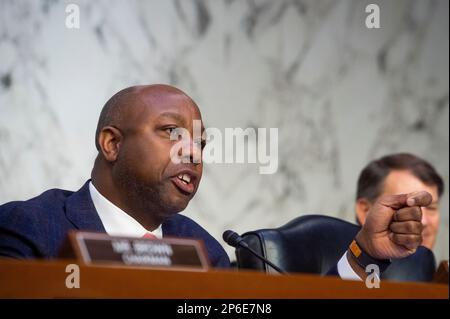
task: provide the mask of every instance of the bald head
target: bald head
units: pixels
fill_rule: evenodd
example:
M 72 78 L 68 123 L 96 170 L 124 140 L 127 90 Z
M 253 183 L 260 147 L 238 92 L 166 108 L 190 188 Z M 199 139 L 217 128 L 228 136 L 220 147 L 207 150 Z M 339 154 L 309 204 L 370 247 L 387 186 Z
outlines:
M 157 106 L 160 101 L 167 98 L 169 96 L 178 96 L 186 99 L 199 110 L 194 101 L 185 93 L 179 89 L 169 85 L 161 84 L 155 84 L 153 85 L 144 85 L 128 87 L 114 94 L 106 103 L 101 111 L 96 131 L 95 140 L 95 144 L 98 151 L 100 151 L 99 140 L 99 135 L 102 129 L 107 126 L 122 127 L 125 122 L 130 123 L 148 108 Z

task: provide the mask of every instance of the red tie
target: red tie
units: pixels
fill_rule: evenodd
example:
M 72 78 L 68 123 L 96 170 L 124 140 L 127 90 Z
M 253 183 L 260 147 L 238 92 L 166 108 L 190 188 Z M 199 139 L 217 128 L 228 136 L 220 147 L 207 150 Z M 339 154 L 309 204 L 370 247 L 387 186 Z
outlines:
M 153 234 L 149 232 L 145 233 L 143 236 L 143 238 L 152 239 L 157 239 L 157 237 Z

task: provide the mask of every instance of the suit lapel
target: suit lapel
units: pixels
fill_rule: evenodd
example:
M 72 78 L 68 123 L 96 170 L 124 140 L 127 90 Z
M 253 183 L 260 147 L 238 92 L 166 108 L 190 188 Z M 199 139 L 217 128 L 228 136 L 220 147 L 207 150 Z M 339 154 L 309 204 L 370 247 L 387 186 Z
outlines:
M 80 230 L 102 232 L 106 232 L 90 196 L 89 185 L 90 180 L 88 180 L 81 189 L 69 196 L 66 201 L 66 216 L 76 228 Z

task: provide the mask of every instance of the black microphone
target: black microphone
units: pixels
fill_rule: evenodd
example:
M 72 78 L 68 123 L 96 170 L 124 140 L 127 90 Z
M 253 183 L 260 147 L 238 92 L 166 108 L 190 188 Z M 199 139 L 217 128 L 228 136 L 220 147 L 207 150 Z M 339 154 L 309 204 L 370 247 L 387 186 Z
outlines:
M 282 274 L 287 274 L 286 272 L 275 265 L 267 259 L 260 255 L 255 251 L 251 248 L 248 245 L 239 234 L 231 230 L 226 230 L 223 234 L 223 240 L 228 244 L 233 247 L 237 248 L 239 246 L 246 249 L 256 257 L 262 261 L 270 266 L 278 272 Z

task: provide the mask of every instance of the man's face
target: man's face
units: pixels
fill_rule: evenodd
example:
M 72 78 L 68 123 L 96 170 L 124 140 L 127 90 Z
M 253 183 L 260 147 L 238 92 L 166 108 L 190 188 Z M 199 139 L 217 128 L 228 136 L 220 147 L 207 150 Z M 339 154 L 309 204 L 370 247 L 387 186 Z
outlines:
M 127 193 L 128 199 L 137 202 L 140 206 L 162 218 L 184 210 L 196 192 L 202 175 L 202 163 L 186 163 L 174 164 L 170 157 L 171 148 L 179 141 L 170 139 L 171 132 L 178 128 L 184 128 L 189 131 L 191 137 L 188 142 L 191 156 L 196 152 L 201 152 L 201 145 L 192 141 L 194 120 L 201 120 L 201 115 L 196 105 L 187 97 L 181 94 L 167 93 L 163 95 L 148 97 L 140 95 L 138 103 L 146 105 L 133 108 L 133 114 L 128 114 L 129 123 L 125 123 L 125 128 L 120 128 L 123 132 L 123 140 L 119 146 L 119 154 L 112 171 L 113 177 L 123 191 Z
M 432 195 L 433 199 L 432 204 L 427 207 L 422 208 L 423 217 L 422 218 L 422 223 L 424 227 L 423 234 L 423 240 L 422 245 L 430 249 L 433 249 L 438 231 L 440 218 L 439 207 L 439 199 L 437 186 L 430 186 L 425 184 L 419 179 L 413 175 L 410 171 L 404 170 L 392 170 L 385 179 L 383 190 L 381 195 L 388 195 L 409 193 L 419 191 L 426 191 Z

